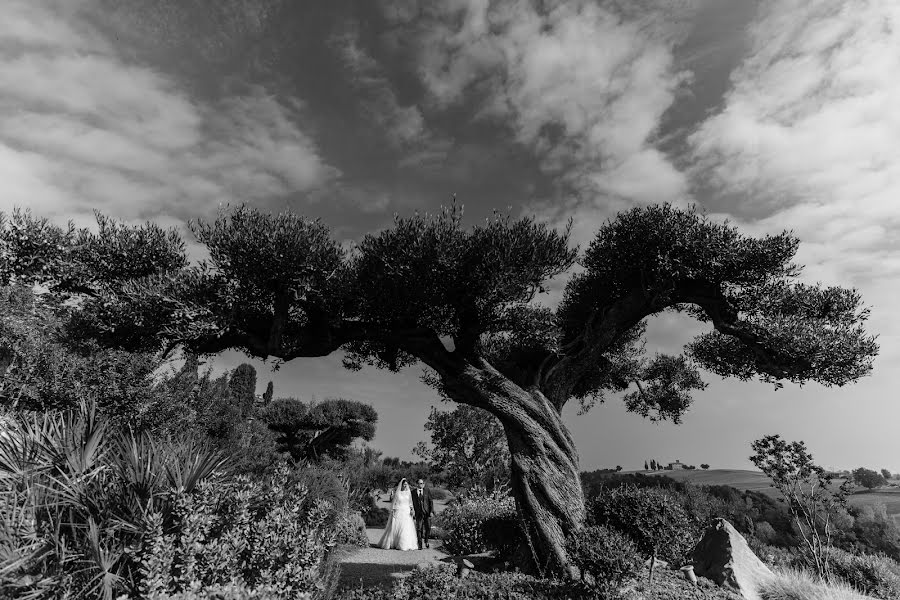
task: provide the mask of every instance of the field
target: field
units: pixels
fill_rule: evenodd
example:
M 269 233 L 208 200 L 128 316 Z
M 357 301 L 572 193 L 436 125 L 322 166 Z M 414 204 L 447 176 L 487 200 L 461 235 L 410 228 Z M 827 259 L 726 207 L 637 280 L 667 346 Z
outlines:
M 667 476 L 680 481 L 688 481 L 697 485 L 728 485 L 740 490 L 751 490 L 767 494 L 773 497 L 778 497 L 777 493 L 770 485 L 770 480 L 762 473 L 758 471 L 730 469 L 712 470 L 639 471 L 635 472 L 650 475 L 660 475 Z M 850 505 L 859 506 L 878 504 L 884 504 L 888 513 L 900 526 L 900 488 L 894 487 L 889 487 L 869 491 L 862 489 L 857 490 L 849 497 Z M 843 480 L 835 480 L 835 485 L 839 485 Z

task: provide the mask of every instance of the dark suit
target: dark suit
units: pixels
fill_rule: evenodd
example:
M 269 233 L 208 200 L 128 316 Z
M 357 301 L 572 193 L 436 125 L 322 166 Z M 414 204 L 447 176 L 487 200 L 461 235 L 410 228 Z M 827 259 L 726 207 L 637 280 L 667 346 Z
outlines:
M 433 501 L 430 493 L 430 489 L 426 487 L 422 490 L 415 488 L 412 489 L 412 500 L 416 525 L 417 536 L 420 549 L 424 544 L 428 546 L 430 529 L 430 516 L 434 513 L 433 506 Z

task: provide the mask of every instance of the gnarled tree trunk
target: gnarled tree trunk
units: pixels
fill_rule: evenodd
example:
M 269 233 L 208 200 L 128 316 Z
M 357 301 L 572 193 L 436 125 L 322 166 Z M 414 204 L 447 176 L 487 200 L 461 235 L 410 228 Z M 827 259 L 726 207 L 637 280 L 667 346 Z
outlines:
M 578 455 L 570 434 L 562 422 L 561 414 L 537 388 L 527 389 L 520 387 L 484 362 L 477 367 L 467 368 L 460 376 L 443 379 L 446 389 L 453 399 L 488 410 L 498 418 L 504 427 L 511 455 L 511 483 L 518 510 L 525 526 L 530 549 L 539 569 L 560 573 L 572 574 L 565 548 L 566 536 L 584 526 L 585 506 L 578 465 Z

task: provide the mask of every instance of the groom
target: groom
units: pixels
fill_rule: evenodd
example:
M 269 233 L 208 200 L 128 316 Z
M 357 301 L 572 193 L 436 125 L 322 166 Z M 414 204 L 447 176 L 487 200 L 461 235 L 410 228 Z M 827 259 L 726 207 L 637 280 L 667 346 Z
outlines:
M 420 478 L 417 482 L 417 486 L 413 491 L 412 498 L 419 549 L 422 549 L 423 543 L 426 548 L 429 547 L 430 517 L 434 513 L 433 506 L 433 501 L 431 496 L 430 489 L 425 488 L 425 484 L 424 480 Z

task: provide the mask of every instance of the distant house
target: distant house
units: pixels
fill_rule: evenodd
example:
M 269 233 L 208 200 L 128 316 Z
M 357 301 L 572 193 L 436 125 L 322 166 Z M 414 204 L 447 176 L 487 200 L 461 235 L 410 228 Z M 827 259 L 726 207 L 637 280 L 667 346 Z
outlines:
M 668 468 L 668 470 L 672 470 L 685 469 L 687 468 L 687 465 L 686 465 L 682 463 L 681 464 L 679 460 L 674 461 L 676 462 L 669 463 Z

